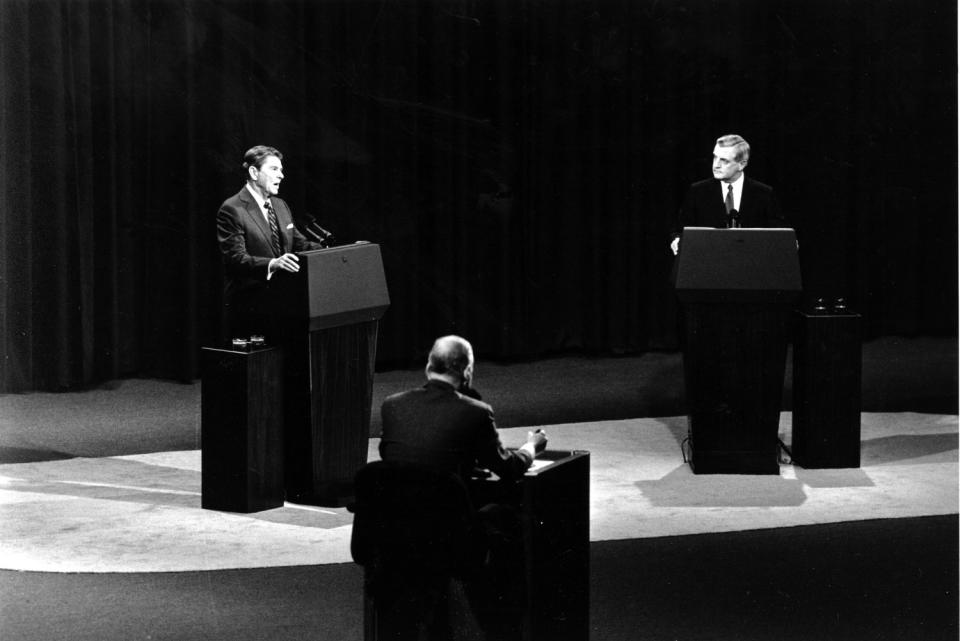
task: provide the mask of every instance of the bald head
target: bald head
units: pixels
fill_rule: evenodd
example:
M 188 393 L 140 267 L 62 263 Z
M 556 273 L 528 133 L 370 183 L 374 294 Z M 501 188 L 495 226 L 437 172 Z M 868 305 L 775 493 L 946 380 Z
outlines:
M 469 342 L 459 336 L 449 335 L 437 339 L 434 343 L 429 355 L 426 372 L 428 378 L 442 378 L 458 384 L 462 381 L 469 381 L 472 377 L 472 373 L 474 360 L 472 347 Z

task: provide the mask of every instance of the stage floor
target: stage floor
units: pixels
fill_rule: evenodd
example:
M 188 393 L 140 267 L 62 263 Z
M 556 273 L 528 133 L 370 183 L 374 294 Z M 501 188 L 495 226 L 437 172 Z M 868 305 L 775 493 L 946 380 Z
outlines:
M 682 459 L 680 444 L 687 432 L 685 417 L 635 419 L 545 426 L 552 449 L 591 451 L 591 541 L 603 541 L 774 528 L 835 522 L 950 514 L 958 512 L 958 418 L 954 415 L 907 413 L 863 413 L 861 469 L 809 470 L 783 463 L 779 476 L 694 475 Z M 313 565 L 350 562 L 349 545 L 352 516 L 347 510 L 293 505 L 253 514 L 226 513 L 201 509 L 199 449 L 121 456 L 0 464 L 0 569 L 52 572 L 157 572 Z M 522 444 L 528 427 L 501 430 L 506 445 Z M 789 444 L 791 413 L 781 414 L 780 437 Z M 376 458 L 377 439 L 370 439 L 370 459 Z

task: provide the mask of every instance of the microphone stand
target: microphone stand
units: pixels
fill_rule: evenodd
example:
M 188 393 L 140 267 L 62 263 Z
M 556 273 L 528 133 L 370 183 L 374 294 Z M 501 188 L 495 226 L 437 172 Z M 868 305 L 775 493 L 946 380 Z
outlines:
M 321 244 L 324 248 L 328 248 L 334 244 L 334 235 L 317 224 L 314 218 L 308 216 L 306 224 L 301 226 L 301 231 L 310 239 Z
M 728 213 L 727 229 L 736 229 L 740 228 L 739 213 L 736 209 L 731 209 Z

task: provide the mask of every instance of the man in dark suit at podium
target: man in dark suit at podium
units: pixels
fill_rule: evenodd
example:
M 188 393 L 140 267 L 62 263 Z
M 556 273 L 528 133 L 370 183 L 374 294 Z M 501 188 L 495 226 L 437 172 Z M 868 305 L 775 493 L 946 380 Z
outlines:
M 789 227 L 781 211 L 772 187 L 746 176 L 744 171 L 748 164 L 750 152 L 750 145 L 740 135 L 726 135 L 717 139 L 713 154 L 712 168 L 713 178 L 700 181 L 691 185 L 684 199 L 670 245 L 674 254 L 678 254 L 681 232 L 684 227 L 738 228 L 766 228 Z
M 243 164 L 246 180 L 244 187 L 237 193 L 224 201 L 217 214 L 217 236 L 225 272 L 224 297 L 229 337 L 240 337 L 269 333 L 269 319 L 258 310 L 256 305 L 258 297 L 262 296 L 267 282 L 278 269 L 296 273 L 299 269 L 297 252 L 323 248 L 323 243 L 309 240 L 295 227 L 290 209 L 284 200 L 277 197 L 283 177 L 282 154 L 276 148 L 265 146 L 254 146 L 245 153 Z
M 429 355 L 426 369 L 427 383 L 419 389 L 398 393 L 387 398 L 382 405 L 382 433 L 380 453 L 382 459 L 425 464 L 459 474 L 467 480 L 476 466 L 486 468 L 503 478 L 518 478 L 529 468 L 536 455 L 546 447 L 547 439 L 543 431 L 529 432 L 526 443 L 520 448 L 512 451 L 504 448 L 500 440 L 491 406 L 481 401 L 472 386 L 474 359 L 471 344 L 459 336 L 445 336 L 436 340 Z

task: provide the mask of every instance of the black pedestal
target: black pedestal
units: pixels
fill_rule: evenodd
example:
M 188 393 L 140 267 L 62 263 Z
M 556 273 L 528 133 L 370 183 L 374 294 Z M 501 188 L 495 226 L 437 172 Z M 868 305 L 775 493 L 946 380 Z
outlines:
M 202 355 L 201 414 L 202 480 L 202 508 L 247 513 L 283 506 L 284 502 L 282 396 L 282 357 L 279 349 L 269 348 L 246 352 L 203 347 Z
M 795 463 L 806 468 L 856 468 L 860 466 L 861 352 L 861 317 L 856 314 L 816 314 L 800 313 L 797 334 L 794 347 L 792 456 Z

